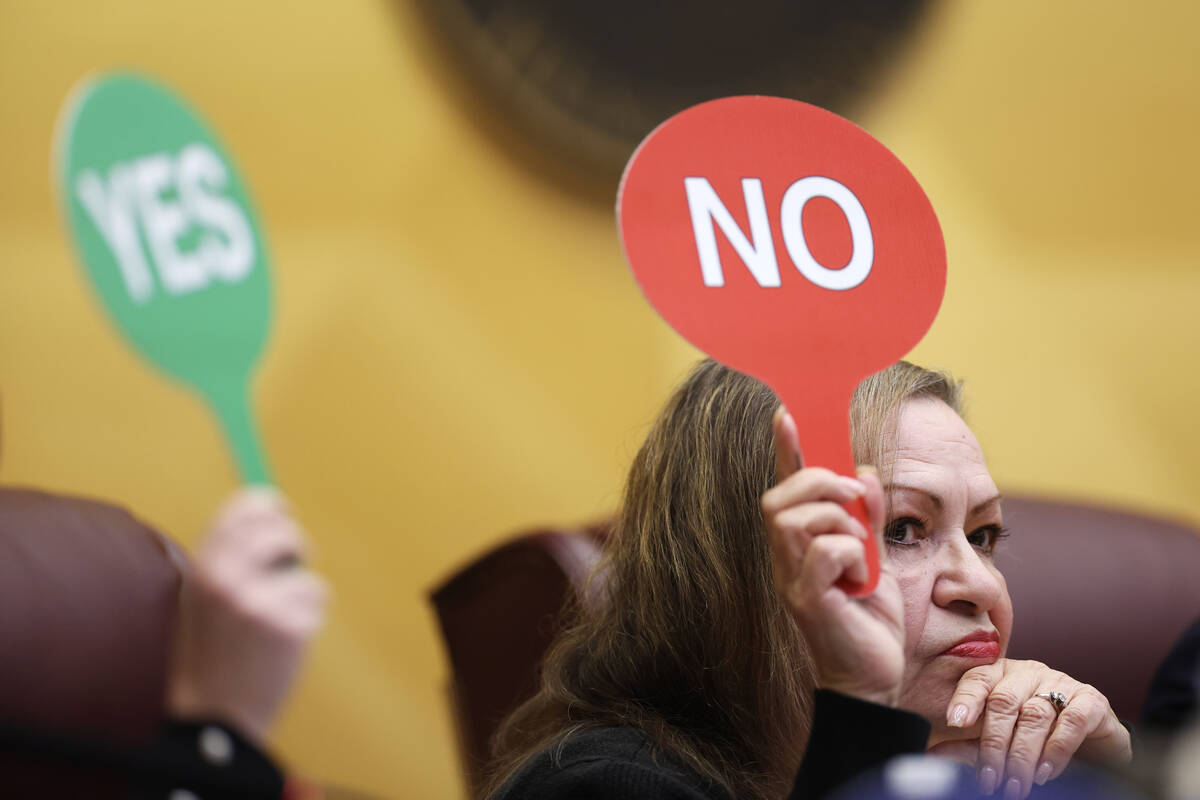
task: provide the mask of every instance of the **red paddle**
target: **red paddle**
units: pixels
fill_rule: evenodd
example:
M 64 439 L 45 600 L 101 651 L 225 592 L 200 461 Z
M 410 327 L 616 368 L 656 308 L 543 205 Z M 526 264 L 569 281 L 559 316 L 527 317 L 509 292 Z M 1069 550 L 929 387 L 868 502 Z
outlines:
M 771 386 L 795 418 L 806 465 L 820 465 L 849 476 L 856 474 L 849 438 L 849 398 L 860 380 L 902 358 L 926 333 L 941 305 L 946 279 L 945 248 L 935 213 L 917 181 L 890 151 L 857 126 L 825 110 L 797 101 L 767 97 L 732 97 L 699 104 L 665 121 L 643 141 L 625 169 L 617 201 L 618 222 L 626 257 L 647 299 L 675 330 L 712 357 Z M 842 587 L 856 596 L 872 593 L 879 577 L 879 557 L 873 536 L 867 546 L 869 577 L 866 585 Z M 865 510 L 858 500 L 849 509 L 867 526 Z

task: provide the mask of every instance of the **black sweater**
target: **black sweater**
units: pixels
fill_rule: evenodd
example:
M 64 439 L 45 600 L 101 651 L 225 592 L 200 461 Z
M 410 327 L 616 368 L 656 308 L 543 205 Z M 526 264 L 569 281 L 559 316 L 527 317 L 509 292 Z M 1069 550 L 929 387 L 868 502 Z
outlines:
M 643 732 L 627 726 L 583 731 L 533 757 L 493 795 L 492 800 L 587 800 L 618 797 L 636 800 L 731 800 L 729 794 L 670 756 L 656 750 Z M 821 798 L 846 781 L 896 755 L 924 752 L 929 735 L 930 725 L 920 716 L 818 689 L 815 699 L 813 725 L 808 746 L 789 800 L 811 800 Z

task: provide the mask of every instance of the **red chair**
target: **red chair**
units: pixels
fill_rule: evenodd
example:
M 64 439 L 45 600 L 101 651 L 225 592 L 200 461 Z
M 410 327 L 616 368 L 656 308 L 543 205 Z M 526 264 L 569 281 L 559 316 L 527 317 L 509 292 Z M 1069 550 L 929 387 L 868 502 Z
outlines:
M 545 530 L 524 535 L 489 552 L 461 570 L 430 594 L 441 625 L 451 665 L 450 700 L 456 712 L 461 753 L 472 794 L 476 794 L 481 784 L 491 736 L 502 719 L 535 691 L 538 679 L 538 665 L 555 632 L 565 598 L 582 588 L 583 580 L 598 559 L 602 528 L 568 531 Z
M 103 503 L 28 490 L 0 489 L 0 668 L 0 721 L 8 736 L 79 737 L 133 745 L 150 741 L 162 721 L 167 662 L 180 582 L 179 554 L 166 539 L 122 510 Z M 123 797 L 125 788 L 107 772 L 78 767 L 66 771 L 61 763 L 14 755 L 11 740 L 0 755 L 0 792 L 13 797 Z
M 1200 612 L 1200 536 L 1189 527 L 1130 513 L 1024 497 L 1008 497 L 1004 502 L 1005 523 L 1012 533 L 997 556 L 1014 601 L 1016 621 L 1009 656 L 1038 659 L 1102 690 L 1122 720 L 1137 721 L 1152 673 L 1179 635 Z M 540 661 L 553 635 L 564 597 L 581 587 L 583 578 L 599 556 L 600 528 L 535 532 L 506 543 L 461 569 L 432 593 L 451 664 L 451 693 L 457 719 L 465 771 L 472 791 L 477 793 L 490 738 L 501 720 L 536 689 Z
M 1003 503 L 1005 525 L 1012 533 L 999 549 L 996 561 L 1006 578 L 1014 606 L 1014 630 L 1009 656 L 1039 660 L 1103 691 L 1121 720 L 1137 722 L 1155 669 L 1182 633 L 1200 614 L 1200 534 L 1193 528 L 1143 515 L 1091 506 L 1025 497 L 1009 497 Z

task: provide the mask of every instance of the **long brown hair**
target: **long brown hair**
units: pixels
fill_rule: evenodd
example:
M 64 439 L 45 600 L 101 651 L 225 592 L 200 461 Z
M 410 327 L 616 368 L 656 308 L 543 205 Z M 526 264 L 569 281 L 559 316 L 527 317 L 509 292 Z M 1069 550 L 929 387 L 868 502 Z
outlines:
M 575 601 L 568 607 L 565 627 L 545 658 L 540 691 L 505 720 L 493 743 L 494 759 L 486 797 L 536 754 L 584 729 L 617 726 L 638 727 L 658 746 L 737 798 L 771 798 L 786 795 L 799 764 L 811 722 L 812 673 L 802 638 L 775 587 L 760 498 L 775 480 L 771 418 L 779 402 L 769 387 L 712 361 L 701 362 L 671 397 L 633 461 L 614 533 L 584 602 Z M 856 455 L 862 463 L 876 463 L 897 407 L 929 371 L 913 367 L 916 373 L 856 392 Z

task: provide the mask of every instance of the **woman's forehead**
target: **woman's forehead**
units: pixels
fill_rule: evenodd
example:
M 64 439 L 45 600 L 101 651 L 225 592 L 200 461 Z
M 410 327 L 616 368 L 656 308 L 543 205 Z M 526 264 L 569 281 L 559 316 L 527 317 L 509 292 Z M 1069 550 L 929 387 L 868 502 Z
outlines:
M 908 400 L 901 406 L 897 423 L 896 436 L 897 451 L 921 451 L 945 446 L 952 449 L 963 447 L 974 450 L 982 459 L 982 451 L 976 438 L 964 421 L 951 407 L 941 400 L 933 397 L 917 397 Z
M 917 486 L 962 481 L 973 491 L 995 491 L 979 442 L 959 415 L 939 399 L 921 397 L 907 401 L 901 409 L 896 431 L 895 448 L 884 454 L 890 483 L 909 484 L 915 481 Z

